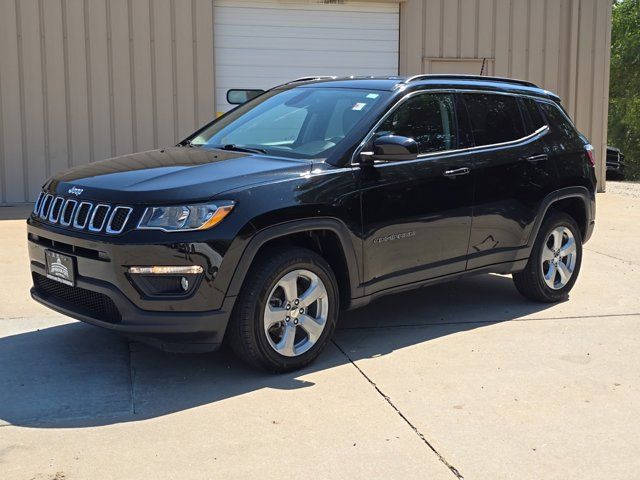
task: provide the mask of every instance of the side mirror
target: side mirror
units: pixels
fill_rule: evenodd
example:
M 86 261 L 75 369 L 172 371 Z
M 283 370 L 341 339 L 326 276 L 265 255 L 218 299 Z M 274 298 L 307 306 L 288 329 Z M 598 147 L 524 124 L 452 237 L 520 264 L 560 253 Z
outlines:
M 371 164 L 374 160 L 391 161 L 403 161 L 416 159 L 418 155 L 418 143 L 412 138 L 394 135 L 384 135 L 374 140 L 373 145 L 373 152 L 362 152 L 361 157 L 363 164 Z
M 226 99 L 228 103 L 232 105 L 240 105 L 256 97 L 264 92 L 264 90 L 256 89 L 231 89 L 227 91 Z

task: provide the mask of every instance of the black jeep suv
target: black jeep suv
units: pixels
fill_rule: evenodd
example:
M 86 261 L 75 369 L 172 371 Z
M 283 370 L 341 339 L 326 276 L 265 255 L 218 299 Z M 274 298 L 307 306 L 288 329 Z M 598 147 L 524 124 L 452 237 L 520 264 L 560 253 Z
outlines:
M 550 303 L 566 298 L 580 271 L 583 243 L 589 239 L 594 225 L 596 183 L 591 145 L 578 133 L 554 94 L 522 81 L 485 77 L 421 75 L 408 78 L 317 78 L 291 82 L 268 91 L 216 119 L 174 147 L 127 155 L 75 168 L 50 178 L 45 184 L 28 223 L 28 241 L 33 283 L 32 295 L 37 301 L 72 317 L 174 350 L 214 350 L 225 338 L 236 353 L 250 364 L 278 372 L 298 368 L 313 360 L 330 339 L 340 310 L 361 306 L 382 295 L 484 272 L 512 274 L 518 290 L 527 298 Z

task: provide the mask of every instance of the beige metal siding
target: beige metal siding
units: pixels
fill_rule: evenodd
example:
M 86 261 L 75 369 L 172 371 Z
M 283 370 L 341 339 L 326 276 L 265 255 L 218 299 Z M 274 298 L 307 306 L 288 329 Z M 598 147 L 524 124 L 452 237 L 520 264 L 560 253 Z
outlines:
M 0 0 L 0 203 L 32 201 L 46 176 L 75 165 L 135 151 L 170 145 L 214 116 L 213 27 L 213 0 Z
M 120 154 L 169 145 L 214 116 L 214 0 L 0 0 L 0 203 L 16 203 L 33 200 L 43 180 L 57 170 Z M 604 157 L 608 101 L 611 0 L 407 0 L 401 3 L 399 72 L 404 73 L 470 69 L 474 74 L 486 57 L 486 71 L 498 75 L 529 79 L 559 94 L 571 116 L 596 147 L 601 188 L 604 184 Z
M 495 75 L 529 80 L 560 95 L 564 105 L 582 133 L 586 135 L 595 146 L 597 154 L 599 185 L 604 188 L 605 159 L 608 98 L 611 0 L 409 0 L 401 4 L 400 73 L 441 73 L 445 60 L 457 60 L 456 66 L 469 65 L 469 73 L 480 74 L 478 63 L 470 60 L 487 58 L 490 71 Z

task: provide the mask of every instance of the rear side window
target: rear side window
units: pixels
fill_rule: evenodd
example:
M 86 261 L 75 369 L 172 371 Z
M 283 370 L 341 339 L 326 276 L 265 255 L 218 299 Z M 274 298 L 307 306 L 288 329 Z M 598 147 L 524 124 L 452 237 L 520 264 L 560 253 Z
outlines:
M 522 99 L 529 121 L 529 133 L 533 133 L 547 124 L 541 113 L 536 101 L 527 97 Z
M 525 136 L 522 117 L 516 97 L 497 94 L 463 94 L 462 97 L 466 106 L 472 131 L 476 146 L 496 144 L 516 140 Z
M 391 134 L 413 138 L 418 143 L 419 153 L 423 154 L 455 149 L 457 145 L 457 128 L 453 98 L 452 94 L 427 93 L 413 96 L 400 105 L 381 125 L 376 133 L 376 137 Z

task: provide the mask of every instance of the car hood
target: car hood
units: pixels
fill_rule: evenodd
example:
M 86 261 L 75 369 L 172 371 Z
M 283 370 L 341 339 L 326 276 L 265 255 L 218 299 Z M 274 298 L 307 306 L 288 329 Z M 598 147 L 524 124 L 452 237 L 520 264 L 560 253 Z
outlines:
M 165 203 L 204 201 L 220 193 L 259 183 L 296 178 L 309 173 L 313 163 L 310 161 L 280 158 L 213 149 L 184 147 L 173 147 L 122 156 L 77 167 L 53 176 L 46 185 L 47 190 L 66 196 L 77 195 L 78 199 L 132 204 L 143 203 Z

